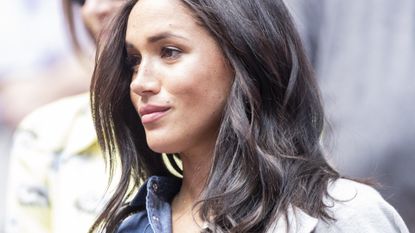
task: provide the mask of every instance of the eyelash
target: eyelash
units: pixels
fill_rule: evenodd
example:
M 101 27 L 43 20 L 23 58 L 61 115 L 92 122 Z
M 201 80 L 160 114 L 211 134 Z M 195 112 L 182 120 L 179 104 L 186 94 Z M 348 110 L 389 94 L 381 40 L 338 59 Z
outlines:
M 139 55 L 132 54 L 128 54 L 125 62 L 127 67 L 133 72 L 136 72 L 140 63 L 141 63 L 141 56 Z
M 181 50 L 175 47 L 163 47 L 161 50 L 161 57 L 164 58 L 171 60 L 174 60 L 179 58 L 182 52 Z M 168 53 L 172 53 L 173 54 L 168 54 Z
M 160 53 L 160 57 L 167 60 L 167 62 L 172 62 L 180 58 L 181 54 L 182 54 L 182 50 L 178 48 L 170 46 L 166 47 L 162 47 Z M 141 55 L 137 54 L 128 54 L 127 56 L 126 63 L 127 67 L 128 67 L 133 71 L 137 71 L 139 64 L 140 66 L 141 60 Z
M 168 60 L 170 62 L 179 59 L 182 53 L 182 50 L 178 49 L 179 48 L 168 46 L 170 47 L 163 47 L 160 52 L 160 57 Z M 128 54 L 127 56 L 126 63 L 127 67 L 129 67 L 133 72 L 137 72 L 137 70 L 141 62 L 141 57 L 140 55 L 132 54 Z

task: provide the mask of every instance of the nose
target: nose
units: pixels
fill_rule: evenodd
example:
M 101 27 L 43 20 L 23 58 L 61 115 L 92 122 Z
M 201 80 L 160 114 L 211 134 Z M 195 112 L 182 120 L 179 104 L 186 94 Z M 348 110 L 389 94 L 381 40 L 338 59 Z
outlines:
M 160 90 L 160 83 L 158 77 L 157 79 L 157 75 L 151 65 L 152 64 L 147 64 L 142 61 L 140 65 L 140 66 L 135 74 L 133 74 L 132 80 L 130 84 L 130 88 L 132 92 L 142 97 L 149 96 L 157 94 Z

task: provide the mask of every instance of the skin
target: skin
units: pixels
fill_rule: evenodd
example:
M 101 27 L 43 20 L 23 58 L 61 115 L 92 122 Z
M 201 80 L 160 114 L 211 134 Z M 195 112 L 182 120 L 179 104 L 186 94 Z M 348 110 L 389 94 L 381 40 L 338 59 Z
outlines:
M 121 7 L 125 0 L 87 0 L 84 4 L 81 9 L 81 15 L 84 23 L 91 35 L 97 41 L 102 32 L 105 36 L 105 30 L 103 30 L 110 20 L 112 16 L 114 16 L 116 11 Z
M 233 80 L 233 72 L 226 60 L 219 45 L 206 29 L 197 22 L 189 9 L 178 0 L 140 0 L 134 7 L 129 17 L 126 35 L 126 45 L 129 58 L 133 63 L 134 72 L 130 86 L 131 90 L 130 94 L 132 103 L 139 114 L 145 130 L 148 145 L 152 150 L 162 153 L 179 153 L 183 162 L 183 181 L 181 189 L 172 202 L 173 222 L 173 232 L 196 232 L 200 230 L 200 221 L 197 217 L 197 210 L 192 210 L 193 203 L 198 200 L 210 168 L 213 151 L 223 111 Z M 143 114 L 142 110 L 150 105 L 163 106 L 163 111 L 153 121 L 147 122 L 146 119 L 151 118 L 151 114 Z

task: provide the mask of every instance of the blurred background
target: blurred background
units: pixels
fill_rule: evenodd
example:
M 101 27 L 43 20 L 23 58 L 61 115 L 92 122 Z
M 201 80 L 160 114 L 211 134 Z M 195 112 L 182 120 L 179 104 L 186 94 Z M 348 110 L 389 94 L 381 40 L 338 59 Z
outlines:
M 85 77 L 85 72 L 82 66 L 72 51 L 62 12 L 61 0 L 16 0 L 12 1 L 0 0 L 0 134 L 0 178 L 0 225 L 0 233 L 4 230 L 5 197 L 10 148 L 12 135 L 15 129 L 24 116 L 41 106 L 62 97 L 87 91 L 89 83 Z
M 57 5 L 58 1 L 23 0 L 10 1 L 0 0 L 0 29 L 1 33 L 0 42 L 0 138 L 0 170 L 2 179 L 0 179 L 0 229 L 3 229 L 4 220 L 5 198 L 5 189 L 8 166 L 8 156 L 12 132 L 16 125 L 22 118 L 26 114 L 34 108 L 42 104 L 37 99 L 42 97 L 32 95 L 30 88 L 25 86 L 26 81 L 31 82 L 36 79 L 43 78 L 38 76 L 38 72 L 49 69 L 55 62 L 68 54 L 68 50 L 66 45 L 61 17 Z M 49 86 L 43 88 L 44 93 L 53 88 L 53 83 Z
M 346 175 L 361 178 L 372 178 L 382 184 L 378 189 L 382 194 L 401 214 L 411 231 L 415 233 L 415 181 L 412 177 L 415 165 L 415 0 L 369 0 L 365 1 L 357 0 L 286 0 L 294 17 L 309 57 L 316 71 L 332 132 L 326 148 L 331 162 Z M 87 91 L 88 87 L 82 67 L 72 51 L 63 19 L 60 0 L 16 0 L 12 1 L 0 0 L 0 178 L 0 219 L 0 233 L 4 224 L 5 195 L 10 144 L 13 131 L 24 116 L 40 106 L 62 97 Z M 68 84 L 66 89 L 56 87 Z M 75 82 L 78 78 L 84 82 Z

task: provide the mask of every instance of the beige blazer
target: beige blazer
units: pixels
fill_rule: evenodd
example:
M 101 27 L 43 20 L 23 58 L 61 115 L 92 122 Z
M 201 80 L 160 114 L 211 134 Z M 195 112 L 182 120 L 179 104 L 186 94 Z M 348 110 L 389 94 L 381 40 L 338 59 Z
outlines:
M 342 179 L 337 180 L 337 181 L 330 183 L 328 188 L 329 194 L 338 201 L 326 197 L 325 202 L 329 207 L 329 212 L 337 221 L 326 222 L 311 216 L 300 209 L 292 206 L 288 211 L 288 216 L 290 228 L 287 232 L 287 224 L 284 218 L 280 218 L 267 233 L 359 233 L 410 233 L 402 219 L 393 207 L 385 201 L 377 191 L 371 187 L 350 180 Z

